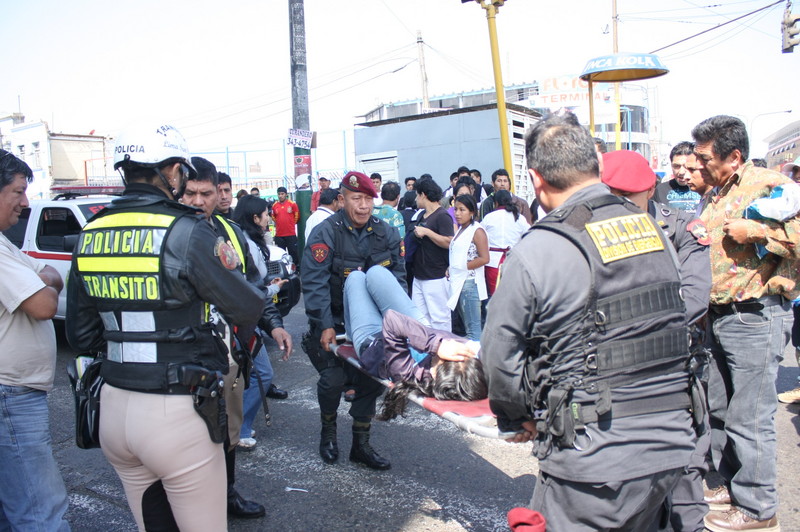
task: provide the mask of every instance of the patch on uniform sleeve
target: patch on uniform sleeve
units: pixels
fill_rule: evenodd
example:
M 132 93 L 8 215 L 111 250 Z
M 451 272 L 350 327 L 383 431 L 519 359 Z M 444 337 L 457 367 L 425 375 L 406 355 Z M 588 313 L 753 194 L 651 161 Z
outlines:
M 702 220 L 698 219 L 695 219 L 687 225 L 687 231 L 691 233 L 698 242 L 699 243 L 706 246 L 710 245 L 711 241 L 707 228 Z
M 640 213 L 603 220 L 586 224 L 586 228 L 601 257 L 604 264 L 630 257 L 663 250 L 664 245 L 660 237 L 660 233 L 652 218 L 647 213 Z
M 400 258 L 405 257 L 405 244 L 403 239 L 401 239 L 400 242 Z
M 223 267 L 229 270 L 233 270 L 238 267 L 241 263 L 239 256 L 231 244 L 223 239 L 223 237 L 218 237 L 214 249 L 214 254 L 218 257 Z
M 316 262 L 320 263 L 324 262 L 327 258 L 330 250 L 328 246 L 324 243 L 311 244 L 312 256 Z

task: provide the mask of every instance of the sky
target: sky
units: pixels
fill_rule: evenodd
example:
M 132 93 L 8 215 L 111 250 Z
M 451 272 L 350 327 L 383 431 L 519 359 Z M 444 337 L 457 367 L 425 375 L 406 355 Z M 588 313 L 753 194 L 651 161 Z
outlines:
M 183 132 L 193 152 L 224 150 L 282 150 L 291 121 L 288 0 L 140 0 L 132 2 L 38 0 L 4 1 L 0 18 L 0 117 L 21 109 L 28 119 L 44 119 L 54 132 L 114 135 L 132 122 L 171 123 Z M 318 150 L 320 165 L 343 164 L 343 132 L 362 120 L 357 118 L 383 103 L 421 98 L 421 87 L 416 38 L 421 31 L 430 96 L 494 87 L 485 11 L 477 3 L 454 0 L 305 0 L 305 12 L 311 129 L 318 131 L 321 143 L 336 146 L 335 155 Z M 690 138 L 691 128 L 704 118 L 720 113 L 738 115 L 751 130 L 753 156 L 764 155 L 763 137 L 799 119 L 800 45 L 792 54 L 781 54 L 780 23 L 786 3 L 782 3 L 657 53 L 670 74 L 644 83 L 651 91 L 651 111 L 667 144 Z M 496 18 L 504 83 L 508 85 L 579 73 L 590 58 L 612 53 L 612 0 L 507 0 Z M 772 0 L 747 1 L 693 0 L 617 0 L 619 51 L 650 52 L 770 4 Z

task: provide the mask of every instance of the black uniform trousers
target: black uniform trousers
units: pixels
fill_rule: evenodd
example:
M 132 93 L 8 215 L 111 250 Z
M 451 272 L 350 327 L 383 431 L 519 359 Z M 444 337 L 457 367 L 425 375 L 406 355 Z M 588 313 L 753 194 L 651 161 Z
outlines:
M 351 404 L 349 413 L 355 420 L 366 421 L 374 417 L 376 409 L 376 403 L 383 391 L 383 385 L 351 366 L 336 358 L 332 352 L 320 351 L 320 356 L 328 362 L 326 366 L 320 369 L 320 377 L 317 384 L 318 401 L 320 406 L 320 412 L 324 415 L 336 414 L 340 402 L 342 393 L 347 389 L 352 387 L 356 392 L 355 397 Z

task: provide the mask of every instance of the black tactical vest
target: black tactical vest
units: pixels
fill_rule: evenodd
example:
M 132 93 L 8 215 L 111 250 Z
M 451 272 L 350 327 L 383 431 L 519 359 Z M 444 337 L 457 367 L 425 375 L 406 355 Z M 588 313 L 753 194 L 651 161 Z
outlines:
M 572 446 L 575 431 L 603 416 L 620 417 L 689 407 L 688 393 L 664 400 L 637 404 L 611 404 L 612 388 L 634 383 L 653 376 L 683 371 L 689 356 L 689 338 L 676 258 L 670 244 L 649 215 L 638 210 L 633 204 L 609 194 L 556 210 L 533 226 L 531 231 L 551 230 L 572 242 L 586 258 L 591 272 L 590 290 L 582 312 L 561 326 L 550 338 L 530 338 L 529 346 L 531 353 L 527 369 L 526 381 L 530 387 L 532 408 L 547 411 L 547 423 L 541 427 L 550 431 L 558 445 Z M 574 389 L 584 389 L 595 398 L 593 404 L 577 404 L 571 401 Z
M 343 214 L 336 213 L 322 222 L 332 223 L 333 227 L 334 244 L 332 251 L 331 290 L 331 312 L 337 324 L 344 325 L 344 310 L 343 306 L 344 284 L 348 275 L 353 271 L 361 270 L 365 271 L 374 265 L 380 265 L 387 268 L 392 268 L 392 255 L 389 244 L 388 226 L 372 215 L 362 230 L 368 232 L 369 246 L 369 253 L 365 256 L 360 250 L 354 237 L 351 233 L 352 227 L 347 225 L 347 221 Z
M 94 300 L 105 327 L 103 335 L 108 349 L 102 368 L 103 376 L 109 384 L 129 390 L 162 393 L 189 393 L 177 383 L 176 366 L 187 363 L 202 365 L 207 369 L 228 372 L 227 350 L 214 327 L 208 320 L 209 307 L 194 294 L 187 294 L 177 283 L 177 268 L 167 268 L 165 257 L 169 247 L 169 261 L 185 258 L 181 250 L 189 246 L 188 231 L 197 221 L 182 218 L 197 215 L 197 211 L 167 200 L 139 201 L 123 197 L 95 217 L 84 227 L 75 250 L 72 265 L 90 298 Z M 185 238 L 180 234 L 167 244 L 176 227 L 187 231 Z

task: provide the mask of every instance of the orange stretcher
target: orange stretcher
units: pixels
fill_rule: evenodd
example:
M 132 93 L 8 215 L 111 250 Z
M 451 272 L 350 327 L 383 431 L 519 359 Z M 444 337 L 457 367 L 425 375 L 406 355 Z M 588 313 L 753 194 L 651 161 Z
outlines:
M 490 409 L 488 399 L 473 401 L 446 401 L 424 396 L 416 392 L 412 392 L 408 397 L 412 402 L 452 423 L 463 431 L 483 437 L 497 439 L 504 439 L 512 437 L 515 433 L 507 433 L 499 431 L 495 418 Z M 363 367 L 356 353 L 354 346 L 350 342 L 340 344 L 331 344 L 331 349 L 337 357 L 350 364 L 365 374 L 369 375 Z M 393 384 L 389 379 L 380 379 L 370 375 L 375 380 L 381 383 L 388 388 L 392 388 Z

